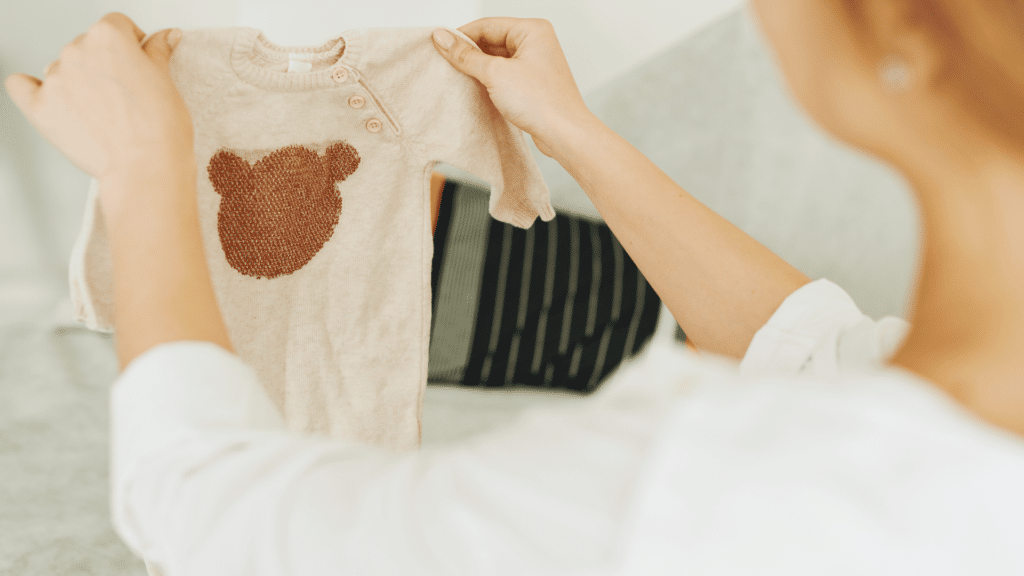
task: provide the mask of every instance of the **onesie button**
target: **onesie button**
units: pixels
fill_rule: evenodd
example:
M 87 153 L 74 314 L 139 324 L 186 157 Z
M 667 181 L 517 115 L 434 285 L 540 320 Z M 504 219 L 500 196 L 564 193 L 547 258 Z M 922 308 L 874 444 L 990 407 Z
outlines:
M 346 68 L 339 67 L 334 70 L 332 76 L 336 82 L 342 83 L 347 80 L 348 74 Z
M 359 95 L 354 95 L 350 97 L 349 102 L 350 106 L 357 109 L 363 107 L 365 103 L 365 99 Z
M 367 121 L 366 126 L 367 130 L 374 133 L 380 132 L 382 128 L 382 124 L 380 120 L 374 118 Z

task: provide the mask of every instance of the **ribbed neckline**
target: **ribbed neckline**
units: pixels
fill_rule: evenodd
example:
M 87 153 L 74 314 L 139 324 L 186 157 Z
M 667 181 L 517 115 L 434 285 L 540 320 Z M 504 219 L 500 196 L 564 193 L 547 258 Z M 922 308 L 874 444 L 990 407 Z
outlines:
M 360 52 L 356 34 L 346 32 L 317 46 L 283 46 L 271 42 L 261 30 L 248 27 L 239 27 L 232 46 L 231 59 L 232 68 L 239 78 L 257 87 L 273 91 L 299 92 L 338 87 L 338 83 L 332 76 L 334 69 L 340 65 L 348 69 L 350 82 L 358 78 L 358 67 Z M 273 64 L 287 62 L 289 53 L 300 53 L 312 55 L 315 61 L 330 64 L 330 67 L 309 72 L 286 72 L 274 70 L 267 67 Z

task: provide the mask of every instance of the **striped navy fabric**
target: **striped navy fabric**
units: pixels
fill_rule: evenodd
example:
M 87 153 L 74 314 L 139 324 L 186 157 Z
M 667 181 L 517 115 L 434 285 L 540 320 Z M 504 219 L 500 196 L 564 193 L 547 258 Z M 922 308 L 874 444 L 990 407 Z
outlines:
M 639 352 L 655 332 L 661 301 L 606 225 L 559 213 L 550 223 L 537 219 L 531 228 L 524 230 L 492 219 L 488 212 L 488 192 L 472 185 L 448 181 L 444 189 L 435 232 L 432 283 L 433 312 L 428 372 L 430 382 L 493 387 L 526 386 L 593 391 L 623 360 Z

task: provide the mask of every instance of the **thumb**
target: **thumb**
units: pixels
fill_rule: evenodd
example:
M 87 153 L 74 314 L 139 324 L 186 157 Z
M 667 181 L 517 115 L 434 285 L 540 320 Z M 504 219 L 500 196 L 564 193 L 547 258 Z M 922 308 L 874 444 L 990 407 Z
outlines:
M 485 54 L 476 46 L 468 42 L 442 27 L 434 30 L 432 37 L 435 44 L 441 54 L 458 70 L 486 84 L 485 78 L 487 71 L 488 60 L 496 57 Z
M 180 41 L 181 37 L 181 30 L 176 28 L 161 30 L 151 35 L 144 43 L 142 47 L 143 51 L 152 59 L 161 63 L 166 63 L 170 58 L 172 52 Z
M 13 73 L 6 78 L 4 83 L 7 91 L 11 99 L 23 114 L 31 121 L 34 107 L 37 94 L 42 84 L 40 80 L 22 73 Z

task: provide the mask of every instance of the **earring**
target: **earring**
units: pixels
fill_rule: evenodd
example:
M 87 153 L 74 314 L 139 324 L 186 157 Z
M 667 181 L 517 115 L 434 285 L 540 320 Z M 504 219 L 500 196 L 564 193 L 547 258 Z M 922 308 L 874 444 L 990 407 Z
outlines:
M 880 81 L 887 90 L 894 93 L 903 93 L 908 92 L 913 83 L 913 70 L 907 61 L 901 57 L 895 54 L 887 57 L 882 60 L 879 66 L 879 73 Z

